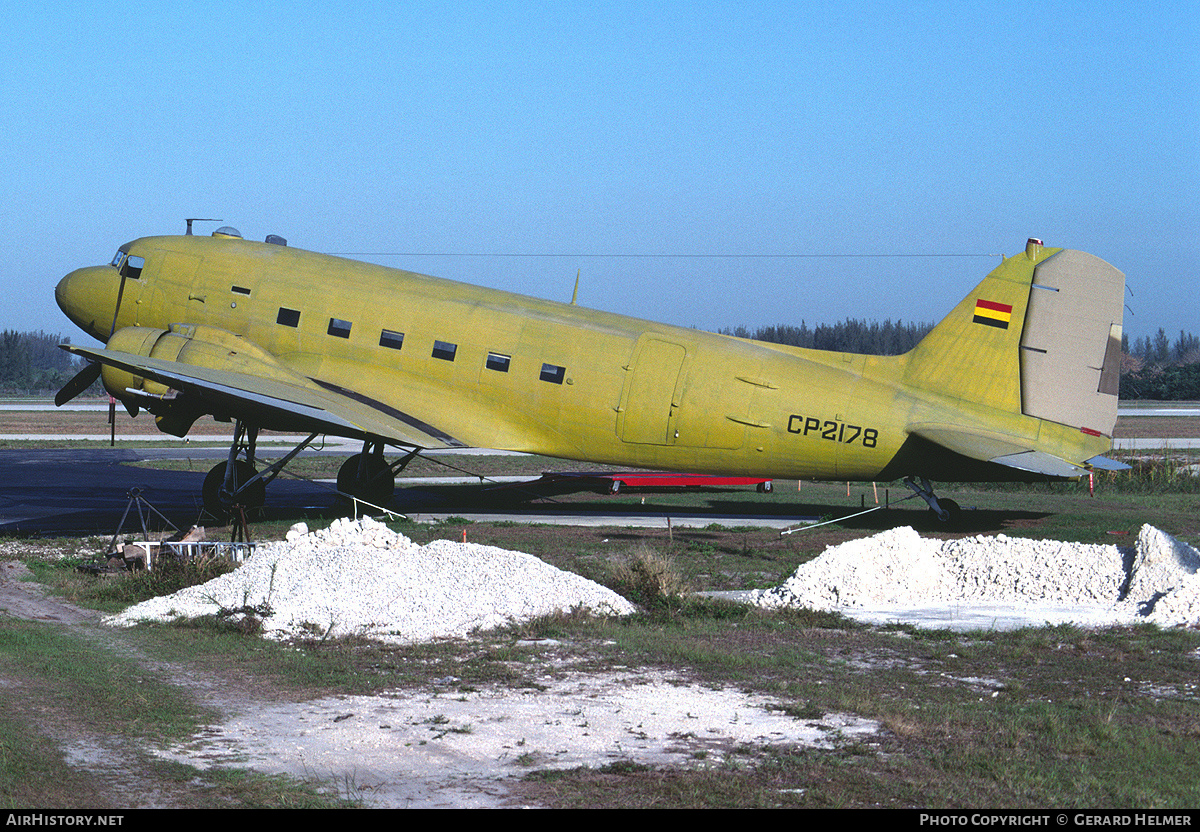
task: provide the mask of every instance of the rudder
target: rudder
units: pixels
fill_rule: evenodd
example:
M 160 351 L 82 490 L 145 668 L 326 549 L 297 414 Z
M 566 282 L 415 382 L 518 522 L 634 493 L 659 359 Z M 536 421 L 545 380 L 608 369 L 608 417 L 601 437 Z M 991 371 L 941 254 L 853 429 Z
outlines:
M 1027 415 L 1079 428 L 1087 432 L 1111 437 L 1116 420 L 1122 340 L 1124 274 L 1100 258 L 1080 251 L 1064 250 L 1040 263 L 1035 270 L 1021 343 L 1021 372 L 1023 412 Z

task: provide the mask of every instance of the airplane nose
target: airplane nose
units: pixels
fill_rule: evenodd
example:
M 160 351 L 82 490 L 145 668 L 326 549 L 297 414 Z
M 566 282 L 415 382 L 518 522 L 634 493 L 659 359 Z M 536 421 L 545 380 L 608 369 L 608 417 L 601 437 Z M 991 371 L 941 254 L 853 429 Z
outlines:
M 55 295 L 57 304 L 70 320 L 90 335 L 102 341 L 106 341 L 110 333 L 116 300 L 117 285 L 119 277 L 115 269 L 106 266 L 77 269 L 63 277 L 56 286 Z

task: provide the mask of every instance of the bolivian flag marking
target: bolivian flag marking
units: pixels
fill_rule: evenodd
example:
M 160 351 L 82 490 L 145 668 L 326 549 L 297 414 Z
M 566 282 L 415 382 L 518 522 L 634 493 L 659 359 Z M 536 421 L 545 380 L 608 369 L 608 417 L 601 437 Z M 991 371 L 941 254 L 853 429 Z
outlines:
M 1007 329 L 1011 318 L 1012 306 L 1010 305 L 981 299 L 976 302 L 973 320 L 974 323 L 978 323 L 1003 329 Z

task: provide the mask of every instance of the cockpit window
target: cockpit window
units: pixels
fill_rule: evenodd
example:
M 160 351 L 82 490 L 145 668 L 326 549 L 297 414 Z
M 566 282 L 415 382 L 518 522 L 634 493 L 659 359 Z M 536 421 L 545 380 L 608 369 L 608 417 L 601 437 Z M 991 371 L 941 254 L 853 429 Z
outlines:
M 143 257 L 134 255 L 130 255 L 126 259 L 121 271 L 121 276 L 137 279 L 140 277 L 145 261 Z
M 118 250 L 111 262 L 110 265 L 114 267 L 119 267 L 124 259 L 126 252 L 122 250 Z

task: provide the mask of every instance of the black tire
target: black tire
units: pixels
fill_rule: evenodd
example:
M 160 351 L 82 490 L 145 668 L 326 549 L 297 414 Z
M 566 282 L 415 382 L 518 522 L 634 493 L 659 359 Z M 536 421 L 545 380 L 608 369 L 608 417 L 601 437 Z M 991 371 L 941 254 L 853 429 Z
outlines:
M 367 454 L 365 476 L 359 480 L 359 469 L 364 454 L 359 453 L 347 459 L 340 468 L 337 478 L 337 489 L 343 494 L 383 507 L 392 499 L 395 489 L 395 482 L 389 464 L 382 456 L 375 454 Z
M 205 478 L 202 489 L 202 497 L 205 510 L 221 520 L 229 519 L 231 508 L 235 505 L 240 505 L 246 508 L 255 509 L 262 507 L 265 503 L 265 485 L 262 480 L 258 480 L 243 489 L 244 485 L 257 475 L 256 469 L 245 460 L 235 460 L 235 494 L 225 493 L 224 482 L 228 462 L 222 462 L 212 468 Z
M 757 484 L 757 491 L 760 493 L 769 493 L 773 492 L 773 481 L 768 481 Z

